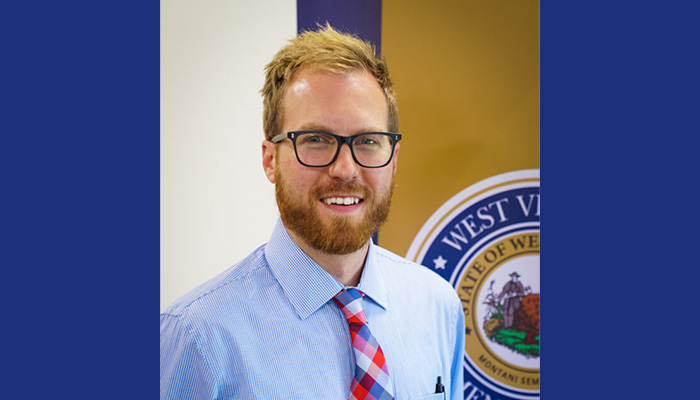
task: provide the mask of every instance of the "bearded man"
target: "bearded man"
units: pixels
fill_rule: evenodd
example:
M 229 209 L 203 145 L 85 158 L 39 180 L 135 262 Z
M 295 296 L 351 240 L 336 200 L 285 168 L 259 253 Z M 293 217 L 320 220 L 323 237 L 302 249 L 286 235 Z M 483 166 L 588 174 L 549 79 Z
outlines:
M 262 144 L 262 164 L 268 180 L 275 185 L 280 218 L 268 243 L 217 277 L 180 298 L 161 314 L 161 399 L 312 399 L 335 400 L 358 399 L 462 399 L 463 395 L 464 319 L 460 300 L 450 285 L 436 274 L 375 245 L 370 238 L 388 217 L 400 146 L 396 97 L 385 62 L 376 57 L 372 45 L 328 27 L 316 32 L 305 32 L 279 51 L 267 67 L 263 90 L 265 139 Z

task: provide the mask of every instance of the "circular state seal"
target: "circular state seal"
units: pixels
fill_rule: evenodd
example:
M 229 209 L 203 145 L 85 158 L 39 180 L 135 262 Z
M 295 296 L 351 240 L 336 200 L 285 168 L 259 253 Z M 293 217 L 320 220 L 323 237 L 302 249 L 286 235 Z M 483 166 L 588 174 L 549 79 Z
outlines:
M 448 200 L 428 219 L 412 242 L 406 257 L 435 271 L 453 286 L 461 299 L 465 318 L 465 399 L 539 399 L 540 323 L 539 319 L 540 189 L 539 170 L 522 170 L 497 175 L 470 186 Z

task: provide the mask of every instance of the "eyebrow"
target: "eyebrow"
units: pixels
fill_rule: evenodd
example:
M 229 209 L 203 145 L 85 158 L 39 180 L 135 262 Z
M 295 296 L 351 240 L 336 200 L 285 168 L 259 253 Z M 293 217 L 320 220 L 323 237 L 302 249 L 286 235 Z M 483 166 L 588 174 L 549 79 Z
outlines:
M 301 126 L 299 131 L 308 130 L 321 131 L 331 133 L 335 133 L 329 127 L 313 123 L 309 123 Z M 353 134 L 356 134 L 370 132 L 385 132 L 381 129 L 373 128 L 365 128 L 354 132 Z

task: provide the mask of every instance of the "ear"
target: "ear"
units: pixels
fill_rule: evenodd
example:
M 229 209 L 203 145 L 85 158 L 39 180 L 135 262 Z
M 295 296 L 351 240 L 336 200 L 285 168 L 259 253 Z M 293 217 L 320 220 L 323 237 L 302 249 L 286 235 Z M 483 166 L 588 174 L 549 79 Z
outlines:
M 395 175 L 397 170 L 398 164 L 398 156 L 400 147 L 400 143 L 397 143 L 394 150 L 394 154 L 392 159 L 392 163 L 393 173 Z
M 262 165 L 266 176 L 271 183 L 275 184 L 275 170 L 277 161 L 275 156 L 275 152 L 276 148 L 275 144 L 265 139 L 262 143 Z

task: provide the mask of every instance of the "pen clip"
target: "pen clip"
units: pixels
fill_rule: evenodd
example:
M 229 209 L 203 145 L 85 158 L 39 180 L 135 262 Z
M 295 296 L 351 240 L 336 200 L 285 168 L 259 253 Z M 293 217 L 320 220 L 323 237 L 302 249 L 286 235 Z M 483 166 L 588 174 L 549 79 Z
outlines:
M 441 376 L 438 376 L 436 386 L 435 393 L 444 393 L 444 386 L 441 381 Z

